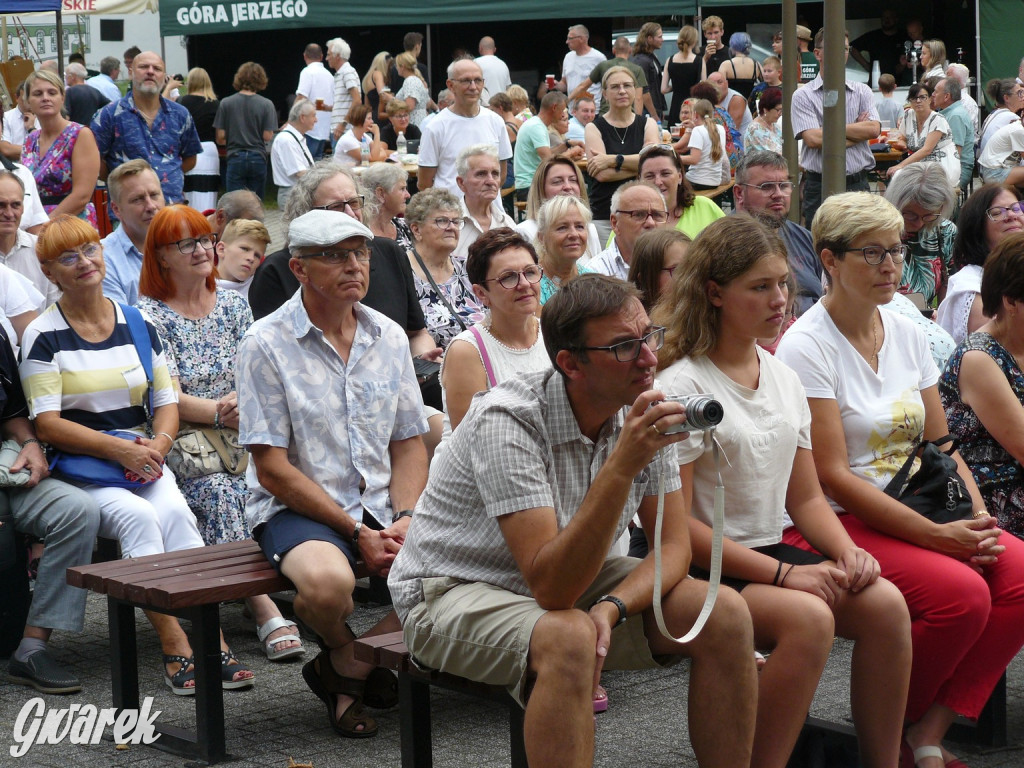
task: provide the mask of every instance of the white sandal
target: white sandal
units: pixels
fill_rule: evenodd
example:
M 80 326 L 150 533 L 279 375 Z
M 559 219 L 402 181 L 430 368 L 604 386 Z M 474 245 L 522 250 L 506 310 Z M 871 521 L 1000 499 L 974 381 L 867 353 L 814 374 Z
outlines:
M 298 628 L 295 623 L 281 616 L 275 616 L 262 625 L 257 625 L 257 634 L 269 661 L 279 661 L 305 654 L 305 649 L 301 644 L 301 637 L 297 634 Z M 291 627 L 295 629 L 295 633 L 286 635 L 269 640 L 269 636 L 274 632 L 285 627 Z M 301 645 L 280 649 L 276 648 L 279 644 L 288 641 L 296 641 Z

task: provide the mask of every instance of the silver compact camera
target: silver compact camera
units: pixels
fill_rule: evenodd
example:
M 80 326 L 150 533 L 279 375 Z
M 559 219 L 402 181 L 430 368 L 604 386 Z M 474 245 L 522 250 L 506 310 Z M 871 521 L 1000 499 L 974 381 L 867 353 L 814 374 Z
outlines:
M 684 423 L 662 430 L 662 434 L 675 434 L 683 432 L 704 431 L 715 428 L 722 420 L 724 416 L 724 409 L 721 403 L 708 394 L 685 395 L 667 396 L 665 400 L 679 403 L 683 406 L 686 417 Z

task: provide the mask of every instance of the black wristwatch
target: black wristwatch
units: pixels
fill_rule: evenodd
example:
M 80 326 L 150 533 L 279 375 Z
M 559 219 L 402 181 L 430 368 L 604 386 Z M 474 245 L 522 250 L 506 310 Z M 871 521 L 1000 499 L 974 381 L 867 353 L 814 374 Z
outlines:
M 616 158 L 614 170 L 616 171 L 620 171 L 624 162 L 624 156 L 621 154 L 617 154 Z
M 360 534 L 363 524 L 360 520 L 354 523 L 354 529 L 351 538 L 351 543 L 356 547 L 358 552 L 358 542 Z
M 409 509 L 406 509 L 401 511 L 394 515 L 392 519 L 392 524 L 403 518 L 413 516 L 413 510 Z
M 602 602 L 609 602 L 613 604 L 618 608 L 619 614 L 618 620 L 612 626 L 612 628 L 618 627 L 626 621 L 627 617 L 627 608 L 623 601 L 612 595 L 606 594 L 595 601 L 591 606 L 591 608 Z

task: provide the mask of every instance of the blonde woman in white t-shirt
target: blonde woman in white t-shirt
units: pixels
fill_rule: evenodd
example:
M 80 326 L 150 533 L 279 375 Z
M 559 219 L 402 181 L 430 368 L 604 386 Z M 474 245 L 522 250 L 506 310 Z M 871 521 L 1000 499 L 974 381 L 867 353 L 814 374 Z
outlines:
M 779 236 L 745 215 L 715 220 L 695 239 L 675 273 L 673 284 L 653 311 L 654 323 L 667 327 L 665 345 L 659 353 L 659 384 L 667 395 L 713 394 L 723 405 L 725 417 L 715 432 L 724 454 L 720 462 L 726 496 L 726 537 L 722 565 L 723 583 L 739 591 L 751 613 L 757 647 L 771 652 L 759 678 L 757 721 L 751 766 L 784 768 L 802 728 L 835 634 L 855 640 L 851 682 L 853 715 L 864 766 L 891 768 L 898 764 L 902 718 L 911 664 L 910 620 L 903 597 L 891 583 L 879 577 L 879 565 L 867 551 L 855 545 L 832 512 L 818 482 L 810 447 L 810 412 L 797 375 L 757 345 L 757 339 L 776 336 L 786 316 L 789 268 L 784 244 Z M 684 491 L 690 489 L 693 576 L 707 579 L 710 565 L 716 462 L 702 432 L 695 431 L 676 447 Z M 790 520 L 822 555 L 783 543 L 783 530 Z

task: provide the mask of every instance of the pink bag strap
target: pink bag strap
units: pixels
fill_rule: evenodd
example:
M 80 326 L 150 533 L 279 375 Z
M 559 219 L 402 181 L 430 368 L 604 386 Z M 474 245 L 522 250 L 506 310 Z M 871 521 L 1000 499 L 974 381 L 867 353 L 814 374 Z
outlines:
M 473 334 L 477 341 L 477 345 L 484 365 L 488 380 L 488 388 L 492 388 L 497 384 L 488 354 L 481 334 L 475 325 L 468 329 Z

